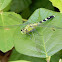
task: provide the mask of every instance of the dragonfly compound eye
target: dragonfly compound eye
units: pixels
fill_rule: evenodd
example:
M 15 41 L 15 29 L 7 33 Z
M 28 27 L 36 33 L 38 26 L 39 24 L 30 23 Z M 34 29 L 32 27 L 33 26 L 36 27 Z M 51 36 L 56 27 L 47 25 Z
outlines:
M 21 30 L 22 32 L 22 29 Z

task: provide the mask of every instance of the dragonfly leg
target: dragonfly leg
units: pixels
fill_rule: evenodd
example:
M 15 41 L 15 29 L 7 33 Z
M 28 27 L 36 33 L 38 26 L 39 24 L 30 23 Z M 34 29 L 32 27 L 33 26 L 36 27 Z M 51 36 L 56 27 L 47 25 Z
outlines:
M 43 35 L 39 34 L 37 30 L 35 28 L 36 33 L 40 36 L 41 36 Z
M 31 39 L 32 35 L 28 33 L 27 33 L 30 37 L 30 41 L 32 38 Z
M 55 29 L 56 28 L 52 27 L 52 30 L 55 31 Z

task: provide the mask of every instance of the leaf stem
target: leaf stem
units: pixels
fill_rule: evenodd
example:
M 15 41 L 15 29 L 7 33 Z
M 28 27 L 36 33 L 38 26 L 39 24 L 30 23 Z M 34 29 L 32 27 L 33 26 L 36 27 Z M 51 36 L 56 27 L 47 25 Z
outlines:
M 50 56 L 45 59 L 47 60 L 45 61 L 50 62 L 50 58 L 52 58 Z
M 4 13 L 2 12 L 4 11 L 0 10 L 0 14 Z
M 21 19 L 25 22 L 28 20 L 25 19 Z
M 47 62 L 50 62 L 48 59 Z

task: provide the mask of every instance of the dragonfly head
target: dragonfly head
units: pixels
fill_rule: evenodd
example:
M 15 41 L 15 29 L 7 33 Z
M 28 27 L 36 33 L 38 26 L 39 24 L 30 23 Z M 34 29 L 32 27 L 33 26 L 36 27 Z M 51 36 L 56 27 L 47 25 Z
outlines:
M 21 29 L 21 33 L 24 34 L 26 34 L 26 31 L 23 29 Z

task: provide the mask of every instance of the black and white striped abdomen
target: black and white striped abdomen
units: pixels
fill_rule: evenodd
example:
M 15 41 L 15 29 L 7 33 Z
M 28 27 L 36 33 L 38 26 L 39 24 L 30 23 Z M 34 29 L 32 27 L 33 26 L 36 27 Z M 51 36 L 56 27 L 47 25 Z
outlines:
M 54 15 L 48 17 L 47 18 L 39 22 L 40 23 L 44 22 L 55 17 Z

